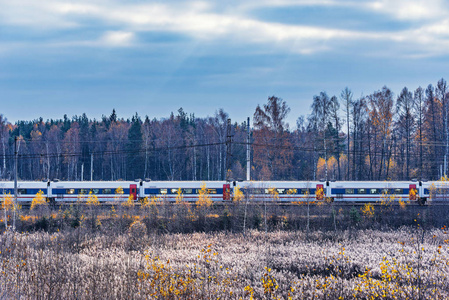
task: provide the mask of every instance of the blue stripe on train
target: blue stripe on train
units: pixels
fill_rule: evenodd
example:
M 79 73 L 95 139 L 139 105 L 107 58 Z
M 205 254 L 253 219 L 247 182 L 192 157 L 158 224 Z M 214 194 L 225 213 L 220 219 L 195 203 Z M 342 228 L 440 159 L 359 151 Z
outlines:
M 177 195 L 178 191 L 177 193 L 178 189 L 176 188 L 168 188 L 164 189 L 154 188 L 145 188 L 144 191 L 145 195 L 155 195 L 160 194 Z M 198 190 L 201 190 L 196 188 L 189 189 L 191 188 L 185 188 L 193 191 L 190 193 L 183 192 L 184 195 L 193 194 L 198 194 Z M 216 191 L 216 193 L 210 193 L 210 195 L 217 194 L 223 194 L 223 188 L 215 188 L 217 189 L 212 189 Z M 165 190 L 166 191 L 165 193 L 161 193 L 161 190 Z M 186 190 L 182 188 L 181 190 Z
M 370 191 L 370 190 L 375 188 L 349 188 L 354 191 L 352 192 L 354 193 L 346 193 L 346 189 L 347 191 L 349 189 L 341 188 L 332 188 L 331 190 L 331 194 L 344 194 L 351 195 L 355 194 L 364 195 L 374 195 L 368 192 Z M 388 194 L 392 194 L 407 195 L 409 194 L 409 189 L 405 188 L 406 189 L 401 189 L 403 193 L 396 193 L 395 194 L 394 189 L 389 189 Z M 382 195 L 384 189 L 378 188 L 375 189 L 378 190 L 375 194 L 380 195 Z M 367 192 L 363 193 L 359 193 L 359 189 L 363 189 Z
M 47 189 L 27 189 L 19 188 L 18 190 L 19 194 L 24 195 L 35 195 L 40 191 L 41 191 L 45 194 L 43 195 L 47 195 Z M 11 189 L 0 189 L 0 193 L 3 194 L 9 194 L 13 195 L 14 194 L 14 190 L 13 188 Z M 24 192 L 25 190 L 25 194 Z

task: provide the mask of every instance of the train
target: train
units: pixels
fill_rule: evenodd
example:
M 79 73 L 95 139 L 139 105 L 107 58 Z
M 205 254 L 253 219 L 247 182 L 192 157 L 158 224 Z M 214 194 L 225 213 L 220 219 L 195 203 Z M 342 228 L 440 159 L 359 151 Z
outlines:
M 175 201 L 181 193 L 184 201 L 196 201 L 201 191 L 207 193 L 213 202 L 230 201 L 238 194 L 245 199 L 253 201 L 269 201 L 286 202 L 309 201 L 350 202 L 376 202 L 388 200 L 414 202 L 423 205 L 431 201 L 444 201 L 449 200 L 449 182 L 443 181 L 303 181 L 161 181 L 142 180 L 128 181 L 68 181 L 51 180 L 47 181 L 18 181 L 17 186 L 17 202 L 31 202 L 40 191 L 48 202 L 54 203 L 63 202 L 72 202 L 85 199 L 90 195 L 95 195 L 100 202 L 123 201 L 130 199 L 137 201 L 147 198 L 155 197 L 169 201 Z M 0 181 L 0 198 L 14 195 L 14 181 Z

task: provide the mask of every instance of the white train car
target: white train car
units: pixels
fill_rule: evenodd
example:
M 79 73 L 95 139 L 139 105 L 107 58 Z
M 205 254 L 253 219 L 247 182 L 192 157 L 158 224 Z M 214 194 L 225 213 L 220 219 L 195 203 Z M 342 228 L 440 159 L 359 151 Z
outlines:
M 247 197 L 252 201 L 274 201 L 285 202 L 308 201 L 323 201 L 327 195 L 326 182 L 314 181 L 245 181 L 243 182 L 239 182 L 235 184 L 244 194 Z
M 143 181 L 143 193 L 141 198 L 148 197 L 154 197 L 171 201 L 176 201 L 179 192 L 181 192 L 184 201 L 197 201 L 201 190 L 204 186 L 212 201 L 218 201 L 229 200 L 231 192 L 230 184 L 228 184 L 224 181 Z
M 442 180 L 440 181 L 426 181 L 422 182 L 422 198 L 431 202 L 449 202 L 449 182 L 447 181 Z
M 18 190 L 17 201 L 22 202 L 31 202 L 33 198 L 35 198 L 37 194 L 41 191 L 43 192 L 43 196 L 47 198 L 50 191 L 51 193 L 50 182 L 24 181 L 19 181 L 17 184 Z M 4 199 L 3 198 L 9 195 L 13 197 L 15 193 L 14 188 L 14 182 L 10 181 L 0 181 L 0 198 Z
M 77 181 L 79 182 L 71 181 L 57 181 L 50 184 L 51 188 L 49 196 L 57 202 L 71 202 L 79 200 L 86 201 L 90 193 L 97 196 L 99 202 L 112 201 L 124 201 L 128 199 L 130 194 L 136 201 L 141 193 L 141 187 L 140 182 L 126 181 Z M 120 188 L 123 193 L 118 193 Z
M 376 202 L 384 200 L 389 200 L 418 201 L 419 197 L 419 186 L 418 182 L 406 181 L 359 181 L 341 181 L 337 182 L 330 182 L 328 190 L 330 198 L 337 202 Z

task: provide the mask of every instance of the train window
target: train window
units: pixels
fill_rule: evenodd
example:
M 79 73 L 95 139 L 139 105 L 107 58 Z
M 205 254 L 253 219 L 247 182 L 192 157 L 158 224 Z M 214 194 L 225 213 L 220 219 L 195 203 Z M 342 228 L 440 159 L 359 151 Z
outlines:
M 384 194 L 389 194 L 389 189 L 384 188 L 384 189 L 381 190 L 381 193 Z
M 250 190 L 252 194 L 262 194 L 264 193 L 264 189 L 259 189 L 255 188 L 255 189 Z
M 309 189 L 302 189 L 301 188 L 300 193 L 304 195 L 306 194 L 310 194 L 310 193 Z
M 354 194 L 354 189 L 345 189 L 345 194 Z
M 448 189 L 446 188 L 439 188 L 437 191 L 438 194 L 442 194 L 443 195 L 448 194 Z
M 358 190 L 358 194 L 366 194 L 367 192 L 367 190 L 363 188 L 359 189 Z
M 93 194 L 99 194 L 99 189 L 92 189 L 89 191 Z
M 112 189 L 103 189 L 102 194 L 113 194 L 112 191 Z
M 194 189 L 186 188 L 187 189 L 183 189 L 183 193 L 186 194 L 193 194 L 194 193 Z
M 74 194 L 75 193 L 75 189 L 67 189 L 66 192 L 66 194 Z
M 287 194 L 291 195 L 292 194 L 297 194 L 297 189 L 291 188 L 293 189 L 288 189 L 286 193 Z
M 171 189 L 171 194 L 177 194 L 178 193 L 178 189 L 174 188 Z
M 403 194 L 403 189 L 394 189 L 394 193 L 397 194 Z
M 207 189 L 209 194 L 217 194 L 217 190 L 215 189 Z
M 376 189 L 369 189 L 369 193 L 372 194 L 378 194 L 378 190 Z
M 285 194 L 286 193 L 286 189 L 277 189 L 278 194 Z
M 160 189 L 160 194 L 167 194 L 167 189 Z
M 87 194 L 88 192 L 88 190 L 86 189 L 79 189 L 79 194 Z
M 19 195 L 26 194 L 27 194 L 27 190 L 25 189 L 18 189 L 18 193 Z

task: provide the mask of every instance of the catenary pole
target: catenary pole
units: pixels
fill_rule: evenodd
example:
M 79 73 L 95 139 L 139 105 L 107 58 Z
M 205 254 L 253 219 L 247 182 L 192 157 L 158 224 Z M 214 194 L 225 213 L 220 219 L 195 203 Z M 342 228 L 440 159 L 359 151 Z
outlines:
M 250 161 L 250 123 L 250 119 L 248 116 L 247 121 L 247 158 L 247 169 L 246 180 L 249 181 L 250 181 L 250 172 L 251 168 Z
M 14 194 L 13 213 L 13 231 L 15 231 L 16 208 L 17 207 L 18 187 L 17 181 L 18 179 L 18 144 L 17 146 L 18 141 L 18 137 L 16 135 L 15 139 L 14 148 L 14 154 L 15 158 L 14 163 L 15 167 L 14 168 Z
M 90 177 L 90 181 L 93 181 L 93 153 L 91 153 L 91 164 Z

